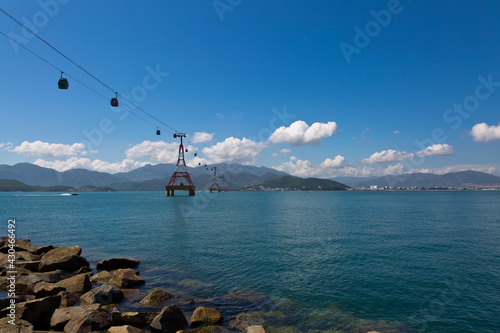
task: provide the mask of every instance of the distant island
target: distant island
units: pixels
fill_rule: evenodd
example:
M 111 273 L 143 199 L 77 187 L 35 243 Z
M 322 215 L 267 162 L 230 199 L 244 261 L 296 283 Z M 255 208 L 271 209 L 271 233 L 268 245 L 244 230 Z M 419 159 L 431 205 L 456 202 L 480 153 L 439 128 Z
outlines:
M 265 181 L 255 185 L 247 185 L 242 188 L 242 190 L 251 191 L 342 191 L 347 190 L 350 186 L 334 181 L 334 180 L 315 178 L 303 178 L 291 176 L 284 176 L 282 177 Z

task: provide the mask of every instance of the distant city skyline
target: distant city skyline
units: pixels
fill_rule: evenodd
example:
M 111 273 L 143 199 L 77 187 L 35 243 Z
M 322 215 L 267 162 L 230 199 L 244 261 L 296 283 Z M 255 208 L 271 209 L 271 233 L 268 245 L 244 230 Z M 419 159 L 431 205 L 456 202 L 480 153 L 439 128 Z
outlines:
M 355 2 L 291 1 L 286 5 L 261 1 L 227 1 L 167 3 L 159 1 L 139 3 L 129 1 L 85 2 L 51 0 L 23 3 L 0 0 L 0 7 L 99 80 L 94 79 L 0 11 L 0 49 L 2 130 L 0 134 L 0 165 L 27 162 L 61 171 L 77 168 L 113 173 L 130 171 L 146 164 L 176 163 L 179 141 L 171 136 L 176 132 L 188 133 L 186 160 L 190 166 L 218 163 L 236 163 L 268 167 L 298 176 L 327 178 L 377 176 L 412 172 L 445 173 L 470 169 L 500 175 L 500 70 L 498 66 L 500 51 L 495 32 L 500 30 L 500 4 L 494 1 L 469 2 L 392 0 Z M 68 90 L 58 89 L 57 82 L 61 76 L 60 69 L 69 82 Z M 117 91 L 120 104 L 118 108 L 111 107 L 109 101 Z M 136 110 L 128 101 L 141 107 Z

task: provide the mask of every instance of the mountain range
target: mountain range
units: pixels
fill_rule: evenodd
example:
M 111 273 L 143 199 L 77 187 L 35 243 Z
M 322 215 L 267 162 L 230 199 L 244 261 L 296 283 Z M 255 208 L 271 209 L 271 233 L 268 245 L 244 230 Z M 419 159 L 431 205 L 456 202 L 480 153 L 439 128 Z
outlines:
M 369 187 L 373 185 L 380 187 L 405 187 L 409 188 L 414 187 L 424 187 L 428 188 L 433 187 L 441 187 L 446 188 L 451 187 L 456 188 L 461 187 L 465 188 L 486 187 L 500 187 L 500 177 L 486 173 L 469 170 L 440 175 L 429 173 L 418 173 L 386 176 L 370 179 L 362 179 L 358 181 L 352 181 L 348 184 L 353 187 Z
M 319 186 L 325 187 L 341 187 L 345 184 L 354 187 L 369 187 L 373 185 L 380 187 L 480 187 L 500 187 L 500 177 L 486 173 L 474 171 L 464 171 L 441 175 L 425 173 L 419 173 L 367 178 L 344 177 L 334 179 L 337 183 L 318 182 L 317 178 L 304 179 L 297 177 L 292 177 L 288 174 L 271 168 L 234 164 L 221 163 L 208 166 L 203 165 L 193 168 L 188 168 L 191 178 L 197 189 L 208 189 L 212 183 L 213 175 L 212 167 L 217 167 L 217 172 L 225 179 L 219 183 L 233 189 L 237 189 L 252 185 L 263 184 L 267 187 L 315 188 Z M 82 169 L 73 169 L 62 172 L 28 163 L 20 163 L 12 166 L 6 165 L 0 165 L 0 179 L 16 180 L 30 186 L 70 186 L 78 189 L 85 185 L 106 186 L 121 191 L 163 191 L 175 168 L 175 164 L 167 164 L 149 165 L 127 172 L 113 174 Z

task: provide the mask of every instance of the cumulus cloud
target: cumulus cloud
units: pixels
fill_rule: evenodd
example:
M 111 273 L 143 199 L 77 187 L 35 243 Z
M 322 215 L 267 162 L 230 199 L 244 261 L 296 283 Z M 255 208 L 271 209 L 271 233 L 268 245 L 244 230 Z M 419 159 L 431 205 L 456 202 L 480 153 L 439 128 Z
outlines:
M 323 138 L 327 138 L 338 132 L 338 128 L 336 122 L 320 123 L 319 122 L 313 123 L 310 127 L 305 121 L 297 120 L 288 127 L 283 126 L 275 130 L 270 136 L 269 141 L 273 143 L 279 143 L 284 142 L 296 146 L 310 144 L 319 144 Z
M 137 144 L 126 150 L 125 154 L 128 159 L 148 158 L 151 161 L 157 163 L 177 163 L 179 144 L 174 142 L 172 143 L 167 143 L 163 141 L 157 141 L 153 142 L 148 140 L 146 140 L 141 143 Z M 189 146 L 184 146 L 189 150 L 193 150 L 193 147 Z
M 493 125 L 490 126 L 485 123 L 481 123 L 474 125 L 470 133 L 473 138 L 474 141 L 479 142 L 487 142 L 496 140 L 500 140 L 500 122 L 497 126 Z
M 40 141 L 36 141 L 32 142 L 24 141 L 21 145 L 11 148 L 6 148 L 11 152 L 15 152 L 22 155 L 27 156 L 55 157 L 66 156 L 83 155 L 87 154 L 85 149 L 85 145 L 81 143 L 75 143 L 71 145 L 64 144 L 58 143 L 49 143 Z
M 199 132 L 195 132 L 192 139 L 190 140 L 194 143 L 199 143 L 208 142 L 212 140 L 213 139 L 214 133 Z
M 334 159 L 326 158 L 323 162 L 319 164 L 314 166 L 310 161 L 297 159 L 295 156 L 292 156 L 289 161 L 282 163 L 280 166 L 274 167 L 274 169 L 292 174 L 293 175 L 301 177 L 330 177 L 335 173 L 335 169 L 344 167 L 345 163 L 345 159 L 342 155 L 337 155 Z
M 202 149 L 203 154 L 209 158 L 212 163 L 216 163 L 231 162 L 245 164 L 254 164 L 256 156 L 258 156 L 267 145 L 266 143 L 253 141 L 246 138 L 241 139 L 232 137 L 230 137 L 221 142 L 220 142 L 210 147 L 206 147 Z
M 447 144 L 435 144 L 433 145 L 428 147 L 416 153 L 417 156 L 422 157 L 438 155 L 454 155 L 454 151 L 453 147 Z
M 361 162 L 365 164 L 385 163 L 398 162 L 404 160 L 413 159 L 414 157 L 413 153 L 409 153 L 404 151 L 392 150 L 384 150 L 380 152 L 377 152 L 373 154 L 368 158 L 362 160 Z
M 401 162 L 394 165 L 384 166 L 382 165 L 374 167 L 363 166 L 346 163 L 344 157 L 339 155 L 332 159 L 327 159 L 323 162 L 317 165 L 312 165 L 311 161 L 297 159 L 295 156 L 291 157 L 289 161 L 285 162 L 273 168 L 277 170 L 289 173 L 295 176 L 304 177 L 335 178 L 336 177 L 364 177 L 390 175 L 398 175 L 406 172 L 406 168 Z
M 82 158 L 72 157 L 66 160 L 47 161 L 42 159 L 35 160 L 34 164 L 42 167 L 49 168 L 62 172 L 71 169 L 75 169 L 79 168 L 93 171 L 113 173 L 122 172 L 127 172 L 146 165 L 150 162 L 142 162 L 126 159 L 120 162 L 112 163 L 99 160 L 91 160 L 87 158 Z

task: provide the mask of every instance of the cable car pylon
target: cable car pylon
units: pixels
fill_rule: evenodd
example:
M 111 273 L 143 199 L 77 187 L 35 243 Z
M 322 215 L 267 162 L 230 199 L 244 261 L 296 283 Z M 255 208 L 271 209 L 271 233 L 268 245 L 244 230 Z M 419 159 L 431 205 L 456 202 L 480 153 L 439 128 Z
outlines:
M 195 196 L 195 187 L 189 175 L 185 161 L 184 154 L 183 138 L 187 137 L 185 133 L 177 133 L 173 135 L 174 139 L 180 138 L 180 142 L 178 159 L 175 170 L 169 182 L 166 186 L 166 196 L 174 196 L 174 190 L 186 190 L 189 192 L 189 196 Z

